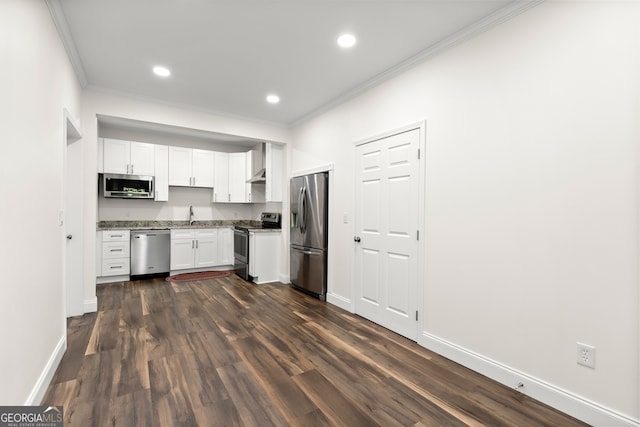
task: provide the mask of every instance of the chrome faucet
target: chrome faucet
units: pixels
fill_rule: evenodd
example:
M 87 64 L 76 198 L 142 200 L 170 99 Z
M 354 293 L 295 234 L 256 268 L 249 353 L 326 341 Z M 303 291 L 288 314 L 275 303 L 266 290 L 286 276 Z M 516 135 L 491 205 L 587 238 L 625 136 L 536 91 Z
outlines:
M 193 208 L 191 205 L 189 208 L 189 225 L 192 226 L 195 221 L 194 216 Z

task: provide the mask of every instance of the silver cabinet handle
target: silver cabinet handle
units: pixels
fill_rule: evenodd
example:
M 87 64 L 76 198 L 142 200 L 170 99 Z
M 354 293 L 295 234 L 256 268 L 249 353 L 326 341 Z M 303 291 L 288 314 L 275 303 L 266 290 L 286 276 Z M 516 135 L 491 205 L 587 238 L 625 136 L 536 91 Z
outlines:
M 121 248 L 119 249 L 110 249 L 110 252 L 121 252 L 124 250 Z
M 134 172 L 134 166 L 135 165 L 131 164 L 131 174 L 135 173 Z
M 121 269 L 124 267 L 122 266 L 110 266 L 110 269 Z

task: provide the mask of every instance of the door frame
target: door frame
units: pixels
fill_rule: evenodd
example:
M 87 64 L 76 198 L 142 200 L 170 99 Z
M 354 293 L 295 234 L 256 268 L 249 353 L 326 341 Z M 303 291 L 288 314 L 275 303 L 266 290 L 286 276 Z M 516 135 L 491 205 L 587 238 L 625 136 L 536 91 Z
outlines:
M 82 267 L 84 263 L 82 259 L 75 261 L 75 268 L 79 268 L 79 273 L 73 276 L 80 279 L 73 282 L 69 280 L 68 252 L 67 248 L 68 244 L 66 237 L 69 233 L 68 224 L 69 215 L 67 213 L 69 206 L 82 206 L 82 180 L 78 178 L 76 184 L 80 187 L 71 192 L 68 184 L 70 173 L 77 178 L 82 177 L 82 145 L 82 136 L 78 126 L 66 107 L 63 111 L 63 136 L 62 140 L 63 162 L 63 197 L 59 220 L 62 236 L 62 270 L 63 274 L 62 281 L 64 289 L 64 305 L 65 317 L 69 317 L 84 314 L 84 299 L 83 274 Z M 73 224 L 79 233 L 73 236 L 78 245 L 83 245 L 83 224 L 82 209 L 77 214 L 77 224 Z M 68 156 L 69 147 L 74 144 L 79 144 L 72 148 L 80 151 L 80 156 Z M 84 251 L 80 250 L 81 257 Z
M 425 329 L 424 324 L 425 315 L 424 310 L 425 286 L 426 261 L 425 257 L 426 251 L 426 205 L 426 160 L 427 156 L 426 149 L 426 120 L 421 120 L 371 136 L 353 142 L 353 180 L 355 184 L 356 151 L 359 146 L 413 130 L 419 130 L 419 148 L 418 171 L 418 196 L 417 200 L 418 212 L 418 230 L 419 236 L 417 252 L 418 268 L 417 274 L 418 320 L 416 324 L 416 337 L 419 342 L 422 333 Z M 350 311 L 355 314 L 355 296 L 357 292 L 356 285 L 356 257 L 357 245 L 353 245 L 351 264 L 352 265 L 351 286 Z M 352 197 L 352 218 L 357 218 L 357 208 L 354 197 Z M 355 237 L 355 221 L 352 221 L 352 233 Z

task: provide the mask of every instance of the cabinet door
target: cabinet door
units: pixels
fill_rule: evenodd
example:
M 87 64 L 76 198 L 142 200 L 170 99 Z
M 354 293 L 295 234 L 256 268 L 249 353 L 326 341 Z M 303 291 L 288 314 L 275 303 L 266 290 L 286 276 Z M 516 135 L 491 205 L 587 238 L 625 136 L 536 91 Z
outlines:
M 265 183 L 264 182 L 260 183 L 247 183 L 246 192 L 246 201 L 253 203 L 260 203 L 265 202 Z M 256 152 L 252 150 L 246 153 L 246 180 L 249 180 L 251 178 L 255 168 L 253 163 L 254 163 Z
M 247 185 L 245 176 L 246 176 L 246 153 L 229 153 L 229 202 L 242 203 L 247 201 L 246 196 L 246 192 Z
M 252 258 L 252 265 L 254 280 L 257 283 L 264 283 L 278 281 L 278 272 L 280 261 L 280 246 L 281 232 L 262 232 L 260 233 L 255 233 L 255 239 L 251 242 Z
M 178 147 L 169 147 L 169 185 L 174 186 L 190 186 L 192 181 L 192 150 L 188 148 Z
M 192 166 L 193 186 L 200 187 L 205 187 L 212 188 L 214 185 L 214 152 L 210 151 L 193 149 Z
M 178 270 L 192 268 L 194 267 L 195 239 L 175 239 L 171 238 L 170 269 L 173 270 Z
M 154 145 L 147 143 L 131 142 L 130 149 L 130 173 L 137 175 L 148 175 L 153 176 L 155 173 L 155 152 Z
M 218 265 L 218 254 L 217 256 L 218 243 L 217 239 L 218 235 L 217 229 L 209 229 L 205 230 L 200 230 L 196 231 L 196 245 L 195 266 L 196 268 L 213 266 Z
M 155 145 L 154 149 L 155 153 L 155 177 L 154 181 L 155 189 L 155 201 L 169 201 L 169 173 L 168 146 Z
M 125 174 L 129 174 L 130 152 L 130 142 L 128 141 L 104 138 L 103 143 L 103 169 L 105 173 Z
M 218 265 L 231 265 L 234 263 L 233 246 L 233 228 L 219 228 L 218 231 Z
M 213 199 L 212 201 L 217 203 L 229 201 L 229 153 L 214 152 L 214 178 Z

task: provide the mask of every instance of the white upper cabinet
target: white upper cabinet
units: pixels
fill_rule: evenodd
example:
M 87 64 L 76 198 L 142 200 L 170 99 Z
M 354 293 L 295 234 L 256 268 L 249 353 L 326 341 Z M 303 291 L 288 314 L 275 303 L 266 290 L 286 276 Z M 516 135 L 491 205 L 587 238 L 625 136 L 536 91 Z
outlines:
M 226 202 L 230 202 L 229 189 L 229 153 L 215 152 L 214 155 L 214 182 L 213 197 L 212 201 L 215 203 Z
M 193 186 L 198 187 L 206 187 L 210 188 L 213 187 L 214 181 L 214 154 L 212 151 L 193 149 L 193 175 L 194 179 Z
M 169 201 L 169 183 L 168 181 L 169 177 L 168 154 L 168 146 L 156 145 L 155 148 L 155 177 L 154 181 L 155 191 L 155 201 Z
M 169 147 L 169 186 L 191 186 L 192 178 L 192 149 L 180 147 Z
M 246 153 L 229 153 L 229 198 L 230 202 L 241 203 L 248 201 L 246 197 L 247 193 L 246 188 L 247 188 L 246 177 Z
M 212 201 L 215 203 L 227 202 L 236 203 L 244 203 L 248 201 L 247 197 L 246 170 L 246 153 L 229 153 L 215 152 L 214 159 L 214 167 L 215 175 L 213 197 Z
M 169 147 L 169 185 L 174 186 L 206 187 L 213 188 L 214 164 L 214 153 L 211 151 L 179 147 Z
M 155 175 L 155 150 L 153 144 L 103 138 L 103 171 L 107 173 L 145 175 Z

